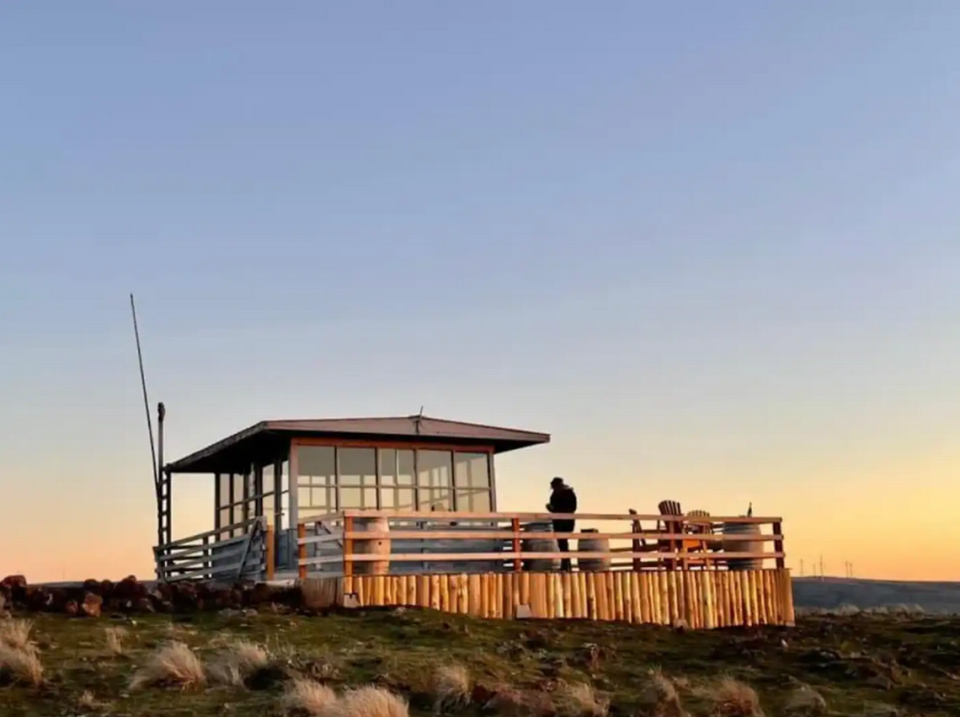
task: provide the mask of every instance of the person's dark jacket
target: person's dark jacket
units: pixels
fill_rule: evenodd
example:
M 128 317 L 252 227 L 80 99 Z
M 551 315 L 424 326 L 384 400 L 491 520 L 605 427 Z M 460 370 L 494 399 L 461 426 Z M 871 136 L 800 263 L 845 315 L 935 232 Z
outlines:
M 576 513 L 577 507 L 577 498 L 573 489 L 568 486 L 563 486 L 553 490 L 550 503 L 552 513 L 571 514 Z

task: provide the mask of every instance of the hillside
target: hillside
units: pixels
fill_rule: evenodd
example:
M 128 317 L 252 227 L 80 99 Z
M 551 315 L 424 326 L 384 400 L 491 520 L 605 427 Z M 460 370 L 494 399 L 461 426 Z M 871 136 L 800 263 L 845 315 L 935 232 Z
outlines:
M 800 608 L 814 608 L 835 609 L 844 605 L 853 605 L 863 609 L 879 607 L 892 607 L 897 605 L 920 606 L 925 612 L 960 614 L 960 582 L 914 582 L 827 578 L 822 580 L 818 578 L 794 578 L 794 595 L 795 605 Z
M 33 615 L 34 623 L 0 619 L 0 713 L 7 717 L 61 717 L 73 715 L 280 717 L 285 714 L 323 717 L 328 712 L 293 709 L 289 698 L 324 697 L 321 682 L 349 701 L 351 687 L 374 684 L 409 701 L 411 717 L 433 717 L 440 699 L 440 715 L 471 717 L 649 717 L 687 713 L 696 717 L 824 714 L 845 715 L 960 716 L 960 620 L 953 618 L 874 616 L 801 618 L 796 628 L 740 629 L 695 632 L 586 621 L 487 621 L 414 609 L 344 611 L 323 617 L 251 611 L 172 617 L 155 615 L 113 619 L 75 619 L 49 614 Z M 335 717 L 407 717 L 407 708 L 385 711 L 354 710 L 344 707 Z M 175 654 L 165 653 L 171 640 L 180 642 Z

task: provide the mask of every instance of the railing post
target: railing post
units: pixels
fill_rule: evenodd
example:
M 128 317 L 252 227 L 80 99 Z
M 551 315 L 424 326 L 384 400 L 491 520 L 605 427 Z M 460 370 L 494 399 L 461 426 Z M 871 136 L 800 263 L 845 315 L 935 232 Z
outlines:
M 776 565 L 777 569 L 785 569 L 785 557 L 783 556 L 784 550 L 782 535 L 782 522 L 775 522 L 773 525 L 773 530 L 775 535 L 781 536 L 780 538 L 774 541 L 774 549 L 776 553 L 780 554 L 776 559 Z
M 511 519 L 512 532 L 513 530 L 512 547 L 514 555 L 514 572 L 520 572 L 522 568 L 522 563 L 520 557 L 521 551 L 520 528 L 520 520 L 517 516 Z
M 298 576 L 301 580 L 307 578 L 308 565 L 303 564 L 307 557 L 307 551 L 305 542 L 306 536 L 306 525 L 300 522 L 297 527 L 298 545 L 297 556 L 298 554 Z
M 353 563 L 352 559 L 353 551 L 353 538 L 349 536 L 353 531 L 353 518 L 351 514 L 344 517 L 344 534 L 343 557 L 343 563 L 344 575 L 348 577 L 353 575 Z
M 275 529 L 273 525 L 268 524 L 265 531 L 265 579 L 269 581 L 275 579 Z

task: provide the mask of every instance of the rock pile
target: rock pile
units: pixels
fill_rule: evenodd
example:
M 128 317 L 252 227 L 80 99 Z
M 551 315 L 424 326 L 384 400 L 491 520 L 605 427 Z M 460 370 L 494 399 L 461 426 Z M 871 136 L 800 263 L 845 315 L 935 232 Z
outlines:
M 82 617 L 96 618 L 103 614 L 193 613 L 204 611 L 240 610 L 258 609 L 273 606 L 296 608 L 300 606 L 300 588 L 280 588 L 261 583 L 241 583 L 230 585 L 210 583 L 143 583 L 132 575 L 118 582 L 90 580 L 73 586 L 30 585 L 23 575 L 14 575 L 0 580 L 0 614 L 6 609 L 27 612 L 50 612 Z

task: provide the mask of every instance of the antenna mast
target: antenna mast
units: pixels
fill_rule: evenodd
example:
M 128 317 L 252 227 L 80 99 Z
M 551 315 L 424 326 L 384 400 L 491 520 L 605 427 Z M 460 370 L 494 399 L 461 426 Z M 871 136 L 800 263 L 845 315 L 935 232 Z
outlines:
M 131 292 L 130 297 L 130 303 L 138 357 L 139 367 L 148 431 L 152 462 L 153 476 L 155 487 L 159 485 L 160 479 L 157 464 L 157 459 L 152 422 L 144 371 L 140 338 L 133 294 Z

